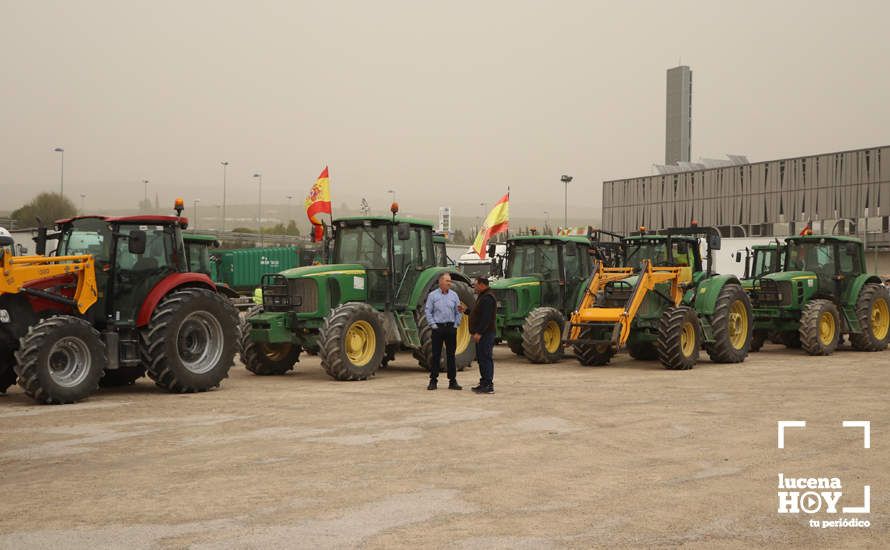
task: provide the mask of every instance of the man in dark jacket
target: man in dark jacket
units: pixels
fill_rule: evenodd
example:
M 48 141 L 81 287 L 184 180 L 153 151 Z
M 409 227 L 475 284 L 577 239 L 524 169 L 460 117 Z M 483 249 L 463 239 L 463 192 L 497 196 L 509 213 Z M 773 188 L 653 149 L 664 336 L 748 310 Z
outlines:
M 480 384 L 472 388 L 473 392 L 483 394 L 494 394 L 493 379 L 494 370 L 493 357 L 493 349 L 496 332 L 496 313 L 497 301 L 489 287 L 489 281 L 487 277 L 477 277 L 474 287 L 478 296 L 475 305 L 470 313 L 469 324 L 469 329 L 476 346 L 476 357 L 479 365 L 480 375 Z

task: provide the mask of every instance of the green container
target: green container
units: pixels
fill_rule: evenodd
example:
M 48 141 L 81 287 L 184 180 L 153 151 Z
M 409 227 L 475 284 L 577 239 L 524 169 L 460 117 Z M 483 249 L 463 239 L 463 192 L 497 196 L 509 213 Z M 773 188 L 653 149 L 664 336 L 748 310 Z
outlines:
M 277 273 L 287 269 L 311 264 L 320 259 L 316 246 L 302 247 L 285 247 L 253 248 L 212 251 L 212 255 L 217 258 L 218 280 L 239 291 L 251 291 L 260 286 L 262 275 L 270 273 Z

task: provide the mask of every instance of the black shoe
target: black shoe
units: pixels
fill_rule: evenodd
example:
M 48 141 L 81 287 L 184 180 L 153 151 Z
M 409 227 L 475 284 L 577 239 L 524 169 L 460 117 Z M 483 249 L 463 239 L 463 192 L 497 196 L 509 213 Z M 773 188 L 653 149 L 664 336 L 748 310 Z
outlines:
M 430 380 L 427 390 L 436 390 L 437 388 L 437 380 L 433 379 Z
M 480 386 L 482 385 L 471 388 L 473 392 L 479 394 L 493 394 L 495 393 L 493 385 L 487 386 Z
M 449 384 L 448 389 L 451 390 L 462 390 L 462 385 L 461 387 L 455 379 L 449 381 Z

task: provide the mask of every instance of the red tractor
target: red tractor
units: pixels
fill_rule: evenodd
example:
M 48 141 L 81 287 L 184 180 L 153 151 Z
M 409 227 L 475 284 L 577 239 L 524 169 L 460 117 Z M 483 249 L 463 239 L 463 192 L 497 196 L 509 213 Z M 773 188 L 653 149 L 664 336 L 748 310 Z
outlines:
M 176 200 L 177 216 L 142 216 L 120 217 L 84 216 L 57 221 L 55 234 L 42 227 L 38 232 L 35 262 L 46 264 L 45 277 L 29 280 L 10 292 L 0 294 L 0 393 L 16 380 L 28 395 L 42 403 L 72 403 L 88 397 L 100 386 L 127 386 L 146 374 L 160 387 L 175 393 L 200 392 L 218 386 L 233 364 L 240 336 L 238 313 L 206 274 L 190 272 L 182 235 L 189 221 L 181 216 L 182 200 Z M 91 280 L 89 270 L 59 274 L 59 263 L 80 257 L 92 257 L 95 270 L 94 303 L 84 311 L 84 295 L 90 292 L 83 282 Z M 16 258 L 12 270 L 25 268 L 28 258 Z M 57 241 L 57 249 L 45 258 L 47 241 Z

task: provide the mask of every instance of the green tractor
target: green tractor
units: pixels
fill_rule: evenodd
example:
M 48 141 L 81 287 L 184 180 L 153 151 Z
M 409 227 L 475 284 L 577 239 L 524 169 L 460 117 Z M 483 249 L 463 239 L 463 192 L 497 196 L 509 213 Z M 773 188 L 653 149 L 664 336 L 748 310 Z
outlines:
M 303 350 L 319 354 L 325 372 L 336 380 L 364 380 L 373 375 L 401 349 L 411 350 L 423 369 L 442 367 L 432 365 L 432 330 L 423 313 L 426 296 L 435 289 L 440 274 L 451 273 L 453 289 L 468 310 L 476 303 L 469 279 L 455 270 L 439 266 L 434 246 L 432 223 L 422 220 L 397 217 L 346 217 L 333 220 L 333 264 L 301 267 L 262 276 L 262 310 L 247 318 L 243 331 L 241 358 L 247 369 L 258 375 L 283 374 L 293 368 Z M 458 329 L 456 357 L 458 369 L 465 369 L 475 357 L 475 346 L 471 345 L 467 315 Z
M 665 367 L 672 370 L 690 369 L 696 364 L 702 346 L 715 363 L 734 363 L 744 361 L 749 351 L 753 322 L 751 302 L 739 279 L 733 275 L 720 275 L 715 272 L 713 250 L 720 250 L 721 238 L 717 228 L 693 226 L 666 230 L 659 234 L 642 232 L 624 239 L 624 266 L 635 269 L 635 275 L 607 283 L 595 299 L 598 308 L 623 308 L 626 313 L 632 303 L 635 310 L 627 343 L 628 354 L 639 360 L 660 360 Z M 580 327 L 582 338 L 572 343 L 576 358 L 585 366 L 607 364 L 616 351 L 612 345 L 615 323 L 586 323 Z M 641 290 L 640 270 L 649 265 L 663 267 L 679 267 L 679 282 L 683 298 L 677 306 L 669 299 L 670 283 L 663 283 Z M 699 236 L 704 236 L 707 252 L 703 262 L 699 242 Z M 637 304 L 634 298 L 640 296 L 642 300 Z
M 735 259 L 737 263 L 745 262 L 744 276 L 741 280 L 743 286 L 747 291 L 752 288 L 755 280 L 771 273 L 779 272 L 783 269 L 785 250 L 785 246 L 777 240 L 768 244 L 756 245 L 736 252 Z
M 878 276 L 867 273 L 862 241 L 851 237 L 823 235 L 807 235 L 787 238 L 784 268 L 781 272 L 768 274 L 755 280 L 750 292 L 754 306 L 754 337 L 761 343 L 770 333 L 777 333 L 781 342 L 791 348 L 801 348 L 810 355 L 830 355 L 837 347 L 842 335 L 849 334 L 853 349 L 865 351 L 878 351 L 887 348 L 890 337 L 890 296 Z
M 534 363 L 555 363 L 563 357 L 562 333 L 567 317 L 578 303 L 592 270 L 591 239 L 581 236 L 563 236 L 534 235 L 510 237 L 506 243 L 504 278 L 493 280 L 491 287 L 497 299 L 497 338 L 505 342 L 515 354 L 524 356 Z

